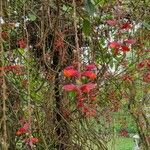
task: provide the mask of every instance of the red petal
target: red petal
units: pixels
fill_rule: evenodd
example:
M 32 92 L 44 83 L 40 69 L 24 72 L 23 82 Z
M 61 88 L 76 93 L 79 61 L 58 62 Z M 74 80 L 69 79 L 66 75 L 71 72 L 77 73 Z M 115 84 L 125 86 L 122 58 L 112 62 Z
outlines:
M 92 109 L 91 109 L 89 113 L 86 114 L 87 117 L 92 117 L 96 116 L 96 110 Z
M 20 135 L 26 133 L 26 130 L 23 128 L 19 128 L 17 132 L 16 131 L 16 135 Z
M 64 90 L 69 91 L 75 91 L 76 89 L 76 85 L 72 84 L 68 84 L 70 85 L 64 85 L 64 88 L 63 86 Z
M 28 130 L 30 126 L 30 124 L 29 123 L 25 123 L 23 127 L 25 130 Z
M 1 69 L 8 71 L 15 69 L 15 70 L 23 68 L 23 66 L 19 65 L 10 65 L 12 66 L 8 66 L 0 67 L 0 70 L 3 70 Z
M 20 127 L 16 133 L 16 135 L 20 135 L 26 133 L 30 126 L 29 123 L 25 123 L 21 129 Z
M 108 47 L 111 48 L 119 48 L 120 46 L 121 45 L 117 42 L 110 42 Z
M 78 71 L 74 69 L 69 68 L 69 70 L 67 67 L 65 70 L 64 68 L 63 74 L 64 72 L 64 76 L 69 77 L 74 77 L 79 75 Z
M 82 102 L 86 100 L 86 98 L 84 97 L 80 98 L 79 97 L 79 102 Z
M 124 41 L 126 44 L 131 44 L 131 45 L 136 43 L 136 40 L 132 39 L 129 39 Z
M 138 69 L 142 69 L 145 65 L 145 62 L 143 61 L 139 63 L 138 62 L 137 67 Z
M 150 48 L 149 50 L 145 50 L 144 52 L 150 52 Z
M 83 107 L 82 112 L 85 113 L 89 112 L 90 111 L 88 107 L 84 106 L 86 107 Z
M 125 81 L 132 81 L 133 80 L 131 76 L 125 74 L 125 75 L 122 76 L 122 79 Z
M 150 69 L 150 59 L 147 59 L 146 62 L 147 67 Z
M 92 83 L 88 83 L 83 85 L 80 87 L 80 88 L 82 92 L 88 93 L 97 86 L 95 85 L 97 84 Z
M 86 70 L 92 70 L 96 68 L 96 65 L 94 64 L 90 64 L 85 66 Z
M 109 25 L 114 26 L 117 24 L 117 21 L 115 20 L 108 20 L 105 22 Z
M 85 76 L 90 78 L 91 79 L 95 79 L 97 77 L 95 73 L 91 71 L 86 71 L 82 73 L 82 76 Z
M 30 143 L 30 142 L 34 144 L 35 143 L 39 142 L 39 139 L 37 138 L 32 137 L 30 138 L 24 139 L 24 142 L 29 143 Z
M 8 38 L 8 33 L 6 32 L 1 32 L 1 35 L 4 40 Z
M 18 44 L 20 48 L 25 48 L 26 46 L 26 41 L 23 39 L 20 40 L 16 43 Z
M 123 23 L 125 24 L 121 24 L 123 25 L 119 28 L 122 29 L 131 29 L 132 27 L 132 25 L 128 23 Z
M 130 51 L 129 47 L 127 46 L 123 46 L 125 45 L 121 46 L 123 52 L 126 52 Z
M 80 101 L 77 105 L 78 108 L 80 108 L 84 107 L 84 104 L 81 102 Z
M 150 82 L 150 71 L 148 72 L 146 72 L 143 76 L 143 81 L 146 82 Z

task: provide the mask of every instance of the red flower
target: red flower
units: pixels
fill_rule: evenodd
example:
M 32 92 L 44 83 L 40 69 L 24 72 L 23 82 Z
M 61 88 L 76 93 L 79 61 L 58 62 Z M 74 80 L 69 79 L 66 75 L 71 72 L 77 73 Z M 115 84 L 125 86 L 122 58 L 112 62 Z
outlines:
M 150 68 L 150 59 L 147 59 L 146 62 L 147 67 Z
M 124 53 L 130 51 L 129 47 L 127 46 L 122 45 L 121 48 Z
M 28 130 L 30 126 L 30 124 L 29 123 L 25 123 L 23 127 L 25 130 Z
M 85 106 L 84 106 L 82 110 L 83 113 L 85 113 L 89 112 L 89 108 Z
M 30 138 L 24 139 L 24 142 L 29 143 L 35 144 L 35 143 L 39 142 L 39 139 L 37 138 L 32 137 Z
M 145 62 L 143 61 L 139 63 L 138 62 L 137 67 L 138 69 L 142 69 L 145 65 Z
M 148 49 L 143 52 L 150 52 L 150 49 Z
M 124 29 L 127 30 L 132 28 L 132 25 L 131 24 L 127 22 L 127 23 L 122 24 L 120 28 L 120 29 Z
M 65 91 L 75 91 L 76 89 L 76 85 L 72 84 L 68 84 L 70 85 L 64 85 L 63 88 Z
M 78 108 L 80 108 L 84 107 L 84 104 L 82 102 L 78 102 L 77 105 Z
M 26 46 L 27 45 L 25 40 L 23 39 L 20 40 L 16 43 L 18 44 L 20 48 L 25 48 Z
M 1 35 L 4 40 L 6 40 L 8 37 L 8 33 L 6 32 L 1 32 Z
M 120 136 L 122 136 L 127 137 L 128 135 L 128 131 L 126 129 L 122 129 L 120 132 Z
M 77 100 L 80 102 L 82 102 L 86 100 L 86 97 L 81 97 Z
M 115 20 L 107 20 L 106 23 L 111 26 L 115 26 L 117 23 L 117 21 Z
M 10 65 L 12 66 L 8 66 L 0 67 L 0 71 L 3 70 L 9 71 L 12 70 L 17 70 L 23 67 L 24 66 L 16 65 Z
M 91 117 L 96 115 L 96 110 L 95 109 L 84 106 L 82 110 L 82 111 L 86 116 L 87 117 Z
M 96 110 L 95 109 L 91 109 L 90 111 L 86 113 L 87 118 L 88 117 L 92 117 L 96 116 Z
M 16 135 L 20 135 L 26 133 L 29 128 L 29 123 L 25 123 L 23 127 L 18 129 L 18 132 L 17 130 Z
M 22 128 L 19 128 L 17 132 L 16 131 L 16 135 L 20 135 L 26 133 L 26 129 Z
M 116 49 L 120 48 L 120 44 L 119 43 L 114 41 L 115 42 L 110 42 L 108 47 L 111 48 L 116 48 L 114 49 L 118 48 Z
M 133 80 L 131 76 L 127 75 L 123 75 L 122 78 L 124 81 L 132 81 Z
M 131 45 L 136 43 L 136 40 L 134 39 L 127 39 L 129 40 L 125 40 L 123 41 L 127 44 L 131 44 Z
M 23 67 L 24 66 L 17 65 L 14 65 L 10 66 L 6 66 L 6 70 L 14 70 L 12 69 L 17 70 Z
M 81 91 L 85 93 L 89 93 L 90 91 L 96 87 L 96 84 L 92 83 L 89 83 L 85 84 L 80 87 Z
M 79 75 L 78 71 L 76 70 L 71 66 L 66 68 L 65 68 L 63 72 L 65 77 L 74 77 Z
M 82 76 L 85 76 L 90 78 L 91 79 L 95 79 L 97 77 L 95 73 L 91 71 L 86 71 L 82 73 Z
M 96 68 L 96 65 L 94 64 L 90 64 L 85 66 L 86 70 L 92 70 Z
M 143 76 L 143 81 L 146 82 L 150 82 L 150 71 L 148 72 L 146 72 Z

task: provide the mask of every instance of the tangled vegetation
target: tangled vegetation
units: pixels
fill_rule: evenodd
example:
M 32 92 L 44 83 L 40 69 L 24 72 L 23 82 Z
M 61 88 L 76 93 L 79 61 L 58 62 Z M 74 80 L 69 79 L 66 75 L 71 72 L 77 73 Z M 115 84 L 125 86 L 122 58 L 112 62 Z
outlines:
M 138 134 L 140 138 L 139 147 L 143 150 L 148 150 L 150 146 L 150 59 L 150 43 L 149 39 L 150 33 L 150 4 L 149 0 L 72 0 L 1 0 L 0 5 L 0 101 L 0 149 L 5 150 L 26 150 L 30 149 L 41 150 L 108 150 L 110 144 L 117 136 L 122 137 L 129 137 L 133 134 Z M 114 145 L 112 144 L 112 150 Z

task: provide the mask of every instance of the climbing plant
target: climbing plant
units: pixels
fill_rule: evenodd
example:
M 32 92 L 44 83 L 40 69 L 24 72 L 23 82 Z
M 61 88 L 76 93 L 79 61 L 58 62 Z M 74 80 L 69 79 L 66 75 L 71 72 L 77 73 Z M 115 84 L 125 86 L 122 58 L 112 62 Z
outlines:
M 24 150 L 29 149 L 50 150 L 48 149 L 66 150 L 71 149 L 75 150 L 94 149 L 107 150 L 109 142 L 115 138 L 116 132 L 121 136 L 129 136 L 129 127 L 133 126 L 132 132 L 137 132 L 140 137 L 140 142 L 139 146 L 144 150 L 148 149 L 150 145 L 149 136 L 150 131 L 149 106 L 150 89 L 149 85 L 150 79 L 150 44 L 149 40 L 150 30 L 150 20 L 149 16 L 150 8 L 150 2 L 139 0 L 126 1 L 114 0 L 109 1 L 105 0 L 39 0 L 34 1 L 32 0 L 1 0 L 0 4 L 0 91 L 0 149 L 4 150 L 13 149 Z

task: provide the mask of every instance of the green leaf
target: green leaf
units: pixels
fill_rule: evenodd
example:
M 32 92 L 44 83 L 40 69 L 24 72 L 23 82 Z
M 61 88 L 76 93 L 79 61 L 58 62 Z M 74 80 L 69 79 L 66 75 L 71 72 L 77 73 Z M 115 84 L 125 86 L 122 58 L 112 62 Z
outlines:
M 96 6 L 97 5 L 105 5 L 103 4 L 107 2 L 104 0 L 94 0 Z
M 85 8 L 90 15 L 93 15 L 95 11 L 95 7 L 93 3 L 92 4 L 91 0 L 86 0 L 85 3 Z
M 37 17 L 33 14 L 29 14 L 28 16 L 31 21 L 35 21 Z
M 65 5 L 63 5 L 62 9 L 65 11 L 69 10 L 67 9 L 69 8 Z
M 25 52 L 26 51 L 22 48 L 19 48 L 17 49 L 20 54 L 23 55 Z
M 69 93 L 69 98 L 74 99 L 76 96 L 76 92 L 72 91 L 70 92 Z
M 150 23 L 144 22 L 143 21 L 143 26 L 147 28 L 149 31 L 150 29 Z
M 85 19 L 84 21 L 83 19 L 83 31 L 86 36 L 90 35 L 91 29 L 91 24 L 89 20 Z
M 109 62 L 110 67 L 113 68 L 114 64 L 113 59 Z

